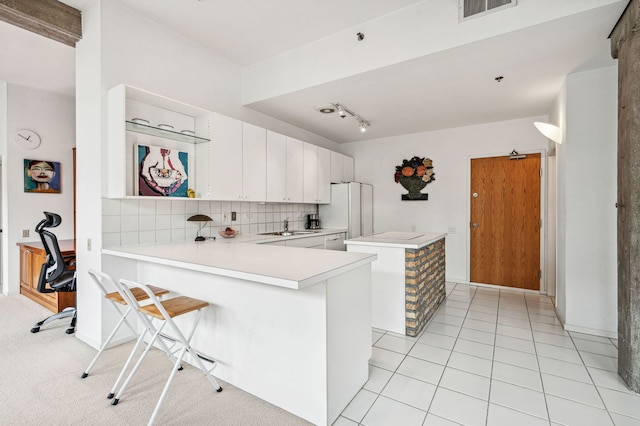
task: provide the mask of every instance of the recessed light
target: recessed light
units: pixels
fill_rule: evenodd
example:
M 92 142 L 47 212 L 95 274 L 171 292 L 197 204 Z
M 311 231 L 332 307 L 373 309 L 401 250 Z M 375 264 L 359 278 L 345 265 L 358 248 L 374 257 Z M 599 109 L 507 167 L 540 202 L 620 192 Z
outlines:
M 336 108 L 332 105 L 324 105 L 322 106 L 317 106 L 313 108 L 321 113 L 326 114 L 334 113 L 336 110 Z

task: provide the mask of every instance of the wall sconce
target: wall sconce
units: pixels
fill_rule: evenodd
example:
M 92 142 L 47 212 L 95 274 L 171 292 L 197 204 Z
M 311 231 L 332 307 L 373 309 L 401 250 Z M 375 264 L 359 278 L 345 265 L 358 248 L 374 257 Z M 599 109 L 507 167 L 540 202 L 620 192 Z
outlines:
M 556 143 L 561 144 L 562 142 L 562 133 L 561 129 L 557 126 L 549 123 L 541 122 L 533 122 L 534 126 L 546 137 Z
M 206 215 L 202 214 L 197 214 L 188 218 L 187 221 L 201 222 L 198 229 L 197 234 L 195 241 L 204 241 L 205 237 L 201 235 L 201 232 L 208 222 L 213 221 L 211 220 L 213 219 Z

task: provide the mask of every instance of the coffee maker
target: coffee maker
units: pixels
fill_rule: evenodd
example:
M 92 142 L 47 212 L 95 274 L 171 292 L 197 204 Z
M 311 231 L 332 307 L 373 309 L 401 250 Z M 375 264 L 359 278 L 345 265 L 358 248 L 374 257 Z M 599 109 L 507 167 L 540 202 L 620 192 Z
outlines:
M 317 214 L 308 214 L 307 216 L 307 220 L 305 226 L 306 229 L 320 229 L 320 221 Z

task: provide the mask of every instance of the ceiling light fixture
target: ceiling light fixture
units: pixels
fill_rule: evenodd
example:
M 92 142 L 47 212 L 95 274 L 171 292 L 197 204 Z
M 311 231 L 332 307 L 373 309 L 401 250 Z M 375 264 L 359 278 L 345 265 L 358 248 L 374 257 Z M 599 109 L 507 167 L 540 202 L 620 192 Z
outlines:
M 556 143 L 561 144 L 562 142 L 562 133 L 561 129 L 557 126 L 549 123 L 541 122 L 533 122 L 534 126 L 546 137 Z
M 344 118 L 348 115 L 352 117 L 357 121 L 359 128 L 361 132 L 365 132 L 370 125 L 368 121 L 364 119 L 358 114 L 354 112 L 342 105 L 338 103 L 331 103 L 324 107 L 315 107 L 315 109 L 322 113 L 328 113 L 333 112 L 337 110 L 341 118 Z M 332 108 L 336 108 L 332 110 Z
M 333 104 L 329 104 L 327 105 L 317 106 L 313 108 L 321 113 L 326 114 L 334 113 L 336 110 Z
M 359 124 L 360 131 L 364 133 L 367 129 L 369 125 L 369 123 L 358 116 L 356 118 Z

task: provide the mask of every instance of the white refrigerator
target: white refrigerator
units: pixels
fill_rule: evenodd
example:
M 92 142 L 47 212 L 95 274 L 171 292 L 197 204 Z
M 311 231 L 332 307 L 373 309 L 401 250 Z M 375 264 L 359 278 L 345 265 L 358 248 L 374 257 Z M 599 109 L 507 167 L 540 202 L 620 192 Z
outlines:
M 355 182 L 331 184 L 331 203 L 319 205 L 318 210 L 319 218 L 322 228 L 331 229 L 348 228 L 347 239 L 355 238 L 373 234 L 373 190 L 372 185 Z

